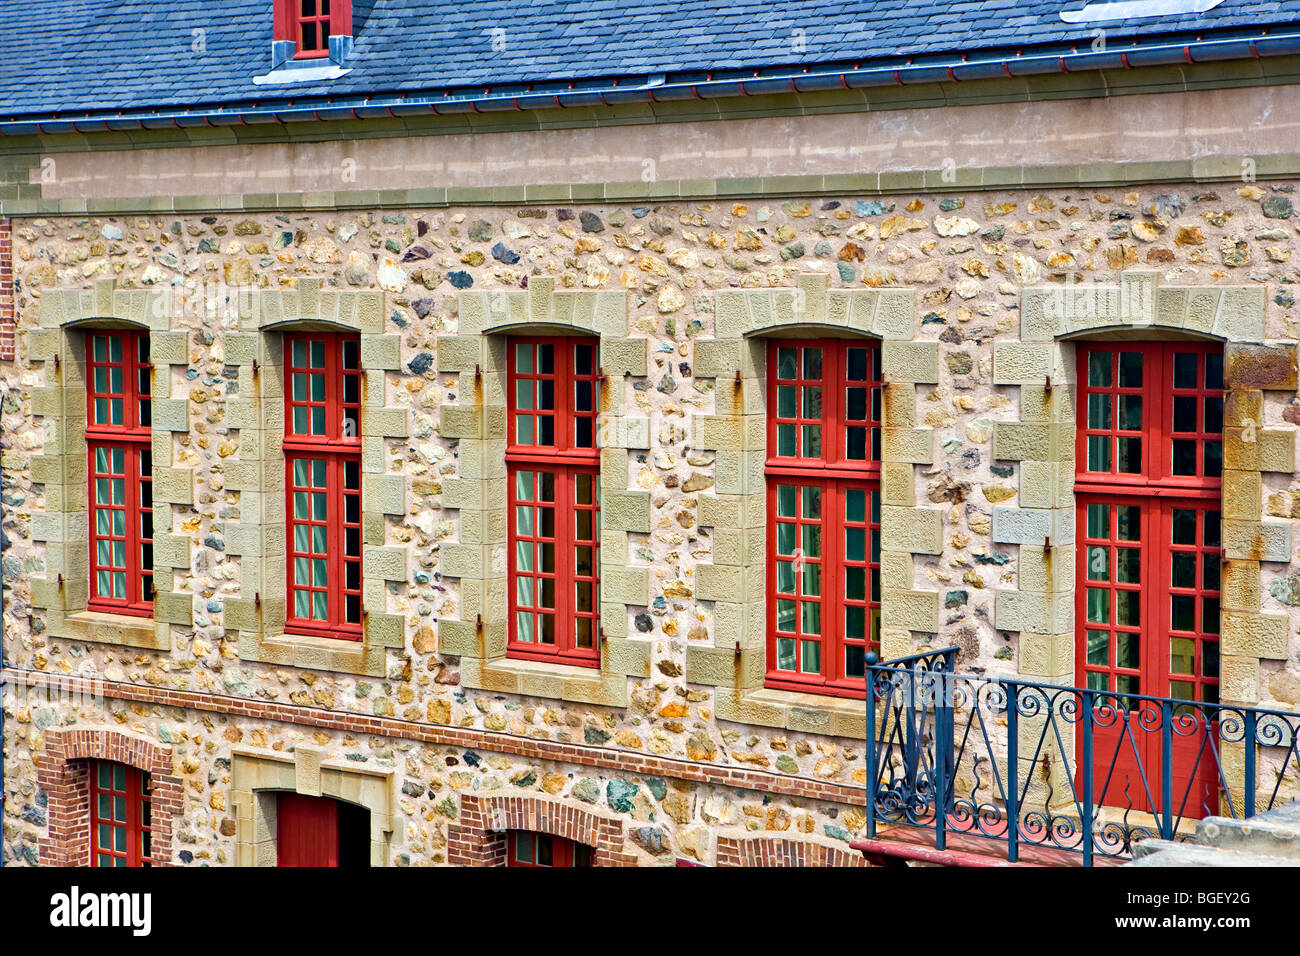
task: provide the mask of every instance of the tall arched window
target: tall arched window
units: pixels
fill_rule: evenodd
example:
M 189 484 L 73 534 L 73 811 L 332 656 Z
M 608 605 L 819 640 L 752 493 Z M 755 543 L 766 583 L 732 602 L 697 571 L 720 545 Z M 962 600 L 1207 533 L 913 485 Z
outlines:
M 1077 515 L 1076 674 L 1081 686 L 1117 694 L 1110 701 L 1126 708 L 1125 693 L 1215 704 L 1219 698 L 1219 634 L 1221 477 L 1224 392 L 1222 347 L 1216 343 L 1105 343 L 1079 345 L 1079 395 L 1075 483 Z M 1149 777 L 1159 765 L 1160 733 L 1133 733 L 1138 754 L 1099 727 L 1098 760 L 1117 759 L 1117 780 L 1129 775 L 1134 793 L 1141 789 L 1133 760 L 1140 760 Z M 1175 765 L 1194 761 L 1198 739 L 1176 737 L 1176 746 L 1193 748 L 1187 762 L 1175 754 Z M 1201 774 L 1214 775 L 1215 761 L 1207 755 L 1201 762 Z M 1106 802 L 1125 799 L 1112 791 Z
M 853 340 L 797 340 L 771 342 L 768 349 L 767 495 L 768 617 L 767 686 L 852 697 L 865 694 L 865 654 L 879 647 L 880 607 L 880 534 L 881 352 L 879 343 Z
M 361 380 L 359 335 L 314 332 L 287 334 L 285 344 L 286 411 L 284 445 L 287 496 L 289 597 L 286 632 L 360 641 L 362 635 L 361 458 L 360 418 Z
M 512 338 L 508 344 L 508 443 L 506 452 L 509 528 L 509 656 L 599 667 L 600 458 L 597 425 L 600 403 L 599 346 L 594 338 Z
M 90 609 L 150 617 L 153 606 L 153 528 L 150 366 L 148 333 L 132 331 L 96 331 L 87 335 L 88 371 L 86 435 L 89 459 L 90 547 Z

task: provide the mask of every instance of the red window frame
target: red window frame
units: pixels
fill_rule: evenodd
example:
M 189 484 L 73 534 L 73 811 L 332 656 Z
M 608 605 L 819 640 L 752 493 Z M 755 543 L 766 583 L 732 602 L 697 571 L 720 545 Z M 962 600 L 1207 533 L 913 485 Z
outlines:
M 353 640 L 362 638 L 361 440 L 360 433 L 361 384 L 360 339 L 356 334 L 307 332 L 285 335 L 285 442 L 288 603 L 285 633 Z
M 90 550 L 89 610 L 147 617 L 153 615 L 153 533 L 150 340 L 147 331 L 95 331 L 86 334 L 87 363 L 88 535 Z
M 1081 682 L 1092 689 L 1218 702 L 1219 589 L 1221 582 L 1221 467 L 1223 391 L 1221 344 L 1193 342 L 1160 343 L 1098 342 L 1078 348 L 1077 510 L 1076 671 Z M 1141 382 L 1121 377 L 1124 361 L 1142 364 Z M 1140 421 L 1120 405 L 1123 398 L 1141 399 Z M 1101 508 L 1107 508 L 1108 527 L 1102 528 Z
M 587 845 L 548 834 L 514 830 L 508 832 L 508 844 L 507 867 L 594 867 L 594 849 Z
M 274 0 L 274 38 L 279 41 L 293 41 L 296 45 L 295 59 L 323 58 L 329 55 L 328 37 L 336 35 L 350 36 L 352 32 L 352 0 Z
M 120 763 L 105 761 L 89 761 L 90 827 L 91 833 L 89 866 L 152 867 L 150 777 L 146 772 Z
M 603 375 L 600 370 L 598 339 L 575 337 L 516 337 L 507 341 L 508 441 L 506 454 L 508 497 L 509 596 L 508 657 L 555 661 L 598 668 L 600 657 L 600 494 L 599 409 Z
M 812 340 L 770 341 L 767 354 L 768 404 L 766 477 L 768 498 L 767 547 L 768 598 L 766 687 L 861 699 L 865 694 L 865 677 L 858 673 L 867 652 L 879 650 L 880 615 L 879 532 L 882 383 L 880 342 L 860 339 Z M 820 352 L 819 368 L 813 357 Z

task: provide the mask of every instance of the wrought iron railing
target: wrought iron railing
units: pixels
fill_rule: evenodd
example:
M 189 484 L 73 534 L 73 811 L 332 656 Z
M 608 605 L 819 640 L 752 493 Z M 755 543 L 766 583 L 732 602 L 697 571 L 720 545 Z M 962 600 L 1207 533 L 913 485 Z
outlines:
M 1300 715 L 1280 711 L 1108 692 L 1037 682 L 1012 676 L 955 673 L 956 647 L 894 660 L 868 663 L 867 726 L 869 730 L 867 837 L 893 825 L 932 830 L 935 847 L 943 851 L 953 833 L 1000 842 L 1013 863 L 1030 847 L 1079 853 L 1085 866 L 1102 857 L 1127 857 L 1135 843 L 1144 839 L 1190 840 L 1196 820 L 1208 815 L 1249 817 L 1300 797 Z

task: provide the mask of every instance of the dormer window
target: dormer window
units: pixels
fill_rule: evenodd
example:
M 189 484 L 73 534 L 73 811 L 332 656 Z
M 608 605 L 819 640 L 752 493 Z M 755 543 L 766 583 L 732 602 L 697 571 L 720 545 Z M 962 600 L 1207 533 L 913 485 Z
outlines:
M 352 33 L 351 0 L 275 0 L 275 40 L 292 42 L 295 46 L 293 55 L 295 59 L 323 58 L 331 55 L 331 37 L 350 37 Z

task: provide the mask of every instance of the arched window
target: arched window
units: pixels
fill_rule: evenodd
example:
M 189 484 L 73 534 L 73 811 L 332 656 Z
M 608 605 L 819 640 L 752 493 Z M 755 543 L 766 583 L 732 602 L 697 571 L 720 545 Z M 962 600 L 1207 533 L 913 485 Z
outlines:
M 1219 657 L 1221 554 L 1220 528 L 1224 373 L 1222 346 L 1196 342 L 1124 343 L 1108 342 L 1079 345 L 1079 396 L 1075 484 L 1077 515 L 1076 676 L 1082 687 L 1116 694 L 1102 703 L 1129 708 L 1132 693 L 1214 704 L 1219 701 Z M 1136 757 L 1118 736 L 1121 728 L 1098 728 L 1098 773 L 1115 781 L 1105 802 L 1126 803 L 1122 792 L 1126 775 L 1134 794 L 1141 790 L 1136 759 L 1150 779 L 1160 763 L 1160 733 L 1132 733 Z M 1195 761 L 1200 738 L 1176 735 L 1173 773 L 1184 774 Z M 1199 772 L 1214 789 L 1215 761 L 1204 755 Z M 1198 796 L 1188 802 L 1189 809 L 1214 800 Z
M 600 454 L 597 427 L 600 402 L 599 344 L 595 338 L 514 338 L 508 342 L 508 441 L 506 453 L 509 527 L 509 657 L 552 661 L 599 667 Z
M 284 446 L 287 497 L 288 569 L 288 608 L 285 632 L 357 640 L 362 639 L 361 440 L 359 429 L 361 380 L 359 335 L 310 332 L 285 335 L 286 408 Z
M 594 849 L 584 844 L 547 834 L 516 830 L 509 832 L 507 865 L 513 867 L 594 867 Z
M 880 552 L 881 348 L 877 342 L 856 340 L 797 340 L 771 342 L 768 348 L 768 442 L 766 471 L 767 493 L 768 618 L 767 687 L 855 697 L 865 693 L 865 654 L 879 648 L 880 610 Z
M 132 331 L 94 331 L 87 335 L 88 380 L 86 434 L 89 461 L 90 575 L 89 609 L 150 617 L 153 607 L 153 529 L 150 356 L 149 333 Z
M 89 765 L 90 791 L 91 865 L 98 867 L 152 867 L 150 778 L 148 773 L 123 764 L 105 761 L 91 761 Z

